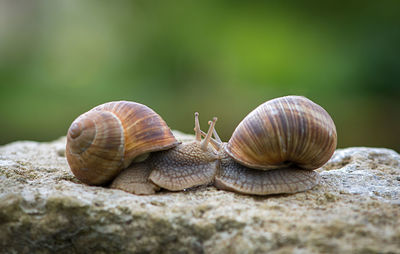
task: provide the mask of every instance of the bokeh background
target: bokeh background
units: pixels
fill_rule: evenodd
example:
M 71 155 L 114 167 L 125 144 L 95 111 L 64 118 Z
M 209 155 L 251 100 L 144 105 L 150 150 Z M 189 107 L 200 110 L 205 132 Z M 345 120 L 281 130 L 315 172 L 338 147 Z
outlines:
M 266 100 L 276 97 L 292 94 L 304 95 L 321 105 L 330 113 L 336 124 L 338 132 L 338 147 L 359 146 L 389 147 L 400 151 L 400 1 L 305 1 L 299 2 L 271 1 L 85 1 L 75 0 L 24 1 L 0 0 L 0 145 L 17 140 L 49 141 L 66 134 L 69 125 L 78 115 L 101 103 L 114 100 L 132 100 L 148 105 L 160 114 L 171 128 L 193 133 L 193 113 L 198 110 L 204 130 L 208 120 L 218 115 L 217 129 L 224 140 L 228 140 L 235 127 L 247 113 Z

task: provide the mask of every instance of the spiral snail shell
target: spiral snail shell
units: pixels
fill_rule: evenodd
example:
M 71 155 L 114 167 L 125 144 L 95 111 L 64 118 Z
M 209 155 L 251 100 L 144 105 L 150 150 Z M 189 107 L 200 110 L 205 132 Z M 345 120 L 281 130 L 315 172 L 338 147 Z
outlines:
M 173 135 L 170 129 L 162 118 L 150 108 L 142 104 L 133 102 L 123 101 L 104 103 L 96 107 L 78 117 L 71 125 L 67 133 L 66 155 L 68 162 L 73 173 L 78 179 L 87 184 L 94 185 L 99 185 L 107 183 L 117 175 L 132 162 L 135 158 L 154 151 L 165 150 L 178 145 L 179 143 Z
M 242 193 L 262 195 L 278 193 L 290 193 L 302 191 L 309 189 L 316 185 L 319 181 L 319 174 L 312 170 L 320 167 L 328 161 L 334 153 L 337 142 L 336 128 L 332 119 L 324 109 L 307 98 L 300 96 L 286 96 L 265 102 L 248 114 L 238 125 L 228 143 L 222 145 L 220 169 L 216 176 L 215 183 L 217 187 Z

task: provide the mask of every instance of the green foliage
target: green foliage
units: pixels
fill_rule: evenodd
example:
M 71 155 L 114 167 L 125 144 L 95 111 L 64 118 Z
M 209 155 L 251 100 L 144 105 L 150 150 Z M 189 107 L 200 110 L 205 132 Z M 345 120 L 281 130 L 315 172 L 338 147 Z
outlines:
M 172 128 L 192 133 L 194 112 L 199 110 L 202 128 L 212 116 L 219 116 L 217 128 L 224 140 L 228 139 L 238 122 L 257 105 L 270 98 L 291 94 L 305 95 L 321 105 L 331 114 L 337 126 L 340 146 L 385 146 L 400 150 L 400 120 L 399 116 L 400 102 L 400 30 L 399 1 L 365 2 L 360 6 L 356 1 L 334 2 L 327 6 L 325 2 L 309 1 L 305 4 L 277 2 L 205 1 L 119 1 L 67 1 L 4 1 L 0 3 L 0 144 L 19 139 L 50 140 L 65 134 L 73 119 L 93 106 L 107 101 L 124 99 L 144 103 L 158 112 Z

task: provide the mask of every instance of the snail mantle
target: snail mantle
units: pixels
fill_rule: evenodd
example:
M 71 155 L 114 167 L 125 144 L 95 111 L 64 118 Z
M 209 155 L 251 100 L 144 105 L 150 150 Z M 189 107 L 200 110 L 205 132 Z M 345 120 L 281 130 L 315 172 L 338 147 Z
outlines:
M 317 170 L 321 176 L 321 183 L 310 190 L 301 193 L 269 196 L 250 196 L 219 190 L 212 186 L 206 186 L 179 192 L 162 191 L 154 195 L 138 196 L 118 190 L 85 185 L 78 181 L 69 169 L 64 153 L 66 138 L 61 138 L 53 142 L 43 143 L 26 141 L 16 142 L 0 147 L 0 249 L 6 253 L 87 253 L 91 252 L 106 253 L 251 253 L 293 253 L 399 253 L 400 247 L 400 155 L 390 149 L 376 148 L 356 148 L 338 149 L 326 165 Z M 174 131 L 174 135 L 180 140 L 191 140 L 193 136 Z

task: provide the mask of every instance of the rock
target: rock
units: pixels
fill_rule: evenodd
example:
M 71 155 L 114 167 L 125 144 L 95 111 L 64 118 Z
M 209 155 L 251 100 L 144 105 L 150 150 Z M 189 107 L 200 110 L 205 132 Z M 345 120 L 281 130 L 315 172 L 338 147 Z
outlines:
M 0 147 L 0 250 L 6 253 L 136 253 L 265 253 L 269 252 L 280 253 L 400 253 L 400 155 L 390 149 L 370 148 L 358 148 L 338 149 L 331 160 L 319 171 L 322 177 L 321 184 L 309 191 L 290 195 L 278 195 L 262 197 L 243 195 L 218 190 L 211 186 L 201 187 L 181 192 L 164 191 L 152 196 L 137 196 L 121 191 L 81 184 L 71 173 L 64 155 L 65 137 L 53 142 L 43 143 L 25 141 L 13 143 Z M 186 140 L 192 136 L 178 134 Z

